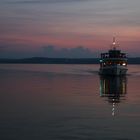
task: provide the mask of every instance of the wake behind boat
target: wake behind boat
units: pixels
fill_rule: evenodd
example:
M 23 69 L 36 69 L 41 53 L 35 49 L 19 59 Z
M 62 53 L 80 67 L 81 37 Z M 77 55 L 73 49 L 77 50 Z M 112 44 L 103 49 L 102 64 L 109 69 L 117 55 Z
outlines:
M 122 53 L 120 49 L 119 51 L 118 48 L 117 50 L 118 44 L 116 44 L 115 37 L 113 39 L 113 44 L 112 42 L 111 49 L 106 53 L 101 53 L 100 64 L 99 74 L 104 75 L 126 75 L 127 69 L 127 60 L 126 53 Z

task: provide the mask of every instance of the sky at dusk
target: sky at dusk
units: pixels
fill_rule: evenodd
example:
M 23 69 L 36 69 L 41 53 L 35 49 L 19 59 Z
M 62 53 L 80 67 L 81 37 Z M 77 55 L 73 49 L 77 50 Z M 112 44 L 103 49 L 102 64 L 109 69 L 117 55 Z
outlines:
M 55 57 L 97 57 L 100 53 L 105 51 L 109 49 L 112 41 L 112 37 L 115 35 L 120 45 L 120 49 L 128 53 L 128 56 L 140 56 L 140 0 L 0 0 L 0 58 L 17 58 L 38 56 Z

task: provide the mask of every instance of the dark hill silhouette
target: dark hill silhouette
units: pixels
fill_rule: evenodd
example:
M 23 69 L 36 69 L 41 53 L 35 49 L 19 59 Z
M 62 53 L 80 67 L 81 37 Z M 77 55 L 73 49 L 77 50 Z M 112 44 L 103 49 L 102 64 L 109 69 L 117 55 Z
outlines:
M 2 59 L 1 57 L 0 61 L 1 65 L 3 63 L 4 65 L 4 63 L 19 64 L 17 63 L 23 64 L 21 63 L 26 64 L 99 64 L 99 58 L 55 58 L 39 57 L 34 57 L 30 58 L 16 59 Z M 128 58 L 128 63 L 131 64 L 140 64 L 140 57 L 136 57 L 138 58 Z

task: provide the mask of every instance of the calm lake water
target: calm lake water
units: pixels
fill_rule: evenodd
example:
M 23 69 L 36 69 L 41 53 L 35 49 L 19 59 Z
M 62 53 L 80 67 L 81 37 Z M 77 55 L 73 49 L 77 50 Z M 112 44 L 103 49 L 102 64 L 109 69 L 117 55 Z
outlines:
M 128 75 L 125 77 L 100 77 L 98 74 L 99 65 L 55 65 L 37 64 L 33 65 L 27 64 L 1 64 L 0 67 L 0 140 L 139 140 L 140 138 L 140 65 L 129 65 Z

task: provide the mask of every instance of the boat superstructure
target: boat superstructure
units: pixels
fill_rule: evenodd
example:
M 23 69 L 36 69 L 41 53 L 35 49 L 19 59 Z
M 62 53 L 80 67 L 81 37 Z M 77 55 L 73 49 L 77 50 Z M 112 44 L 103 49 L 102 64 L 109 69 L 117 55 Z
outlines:
M 104 75 L 125 75 L 127 71 L 127 58 L 126 53 L 122 53 L 121 50 L 117 49 L 119 46 L 120 45 L 116 44 L 116 41 L 114 36 L 113 38 L 113 42 L 111 46 L 111 49 L 106 53 L 101 53 L 100 63 L 100 67 L 99 74 Z

